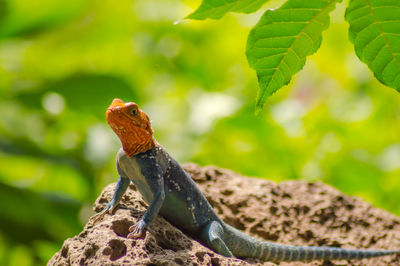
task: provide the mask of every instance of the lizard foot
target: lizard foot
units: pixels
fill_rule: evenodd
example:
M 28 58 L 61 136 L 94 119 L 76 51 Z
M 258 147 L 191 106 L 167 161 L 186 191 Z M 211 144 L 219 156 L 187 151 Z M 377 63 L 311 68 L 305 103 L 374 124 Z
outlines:
M 100 213 L 96 214 L 89 219 L 89 222 L 93 224 L 94 226 L 98 221 L 102 220 L 106 213 L 109 212 L 111 214 L 115 206 L 113 206 L 110 202 L 106 204 L 104 208 Z
M 129 230 L 131 233 L 128 234 L 127 238 L 132 238 L 130 239 L 137 238 L 141 238 L 145 236 L 146 230 L 146 223 L 141 219 L 140 221 L 130 227 Z

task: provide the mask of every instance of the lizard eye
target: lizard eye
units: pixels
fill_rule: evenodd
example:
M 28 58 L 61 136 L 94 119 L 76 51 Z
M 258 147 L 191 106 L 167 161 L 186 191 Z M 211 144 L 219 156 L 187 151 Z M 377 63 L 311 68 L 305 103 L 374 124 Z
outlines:
M 138 112 L 139 111 L 135 108 L 130 111 L 130 112 L 132 116 L 136 116 Z

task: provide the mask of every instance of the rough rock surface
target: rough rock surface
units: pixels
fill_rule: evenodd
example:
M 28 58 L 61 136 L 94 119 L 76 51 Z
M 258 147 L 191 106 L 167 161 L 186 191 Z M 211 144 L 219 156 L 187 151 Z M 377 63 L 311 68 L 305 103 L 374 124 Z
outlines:
M 202 168 L 194 164 L 188 164 L 184 167 L 191 175 L 219 215 L 227 223 L 256 237 L 270 241 L 287 244 L 304 245 L 331 246 L 347 248 L 384 249 L 400 249 L 400 218 L 370 205 L 357 198 L 347 196 L 331 187 L 320 183 L 308 183 L 301 181 L 289 181 L 278 184 L 267 180 L 244 177 L 230 171 L 209 166 Z M 200 265 L 344 265 L 400 265 L 400 256 L 395 255 L 358 261 L 315 261 L 311 263 L 282 263 L 262 262 L 252 259 L 245 260 L 226 258 L 217 254 L 188 237 L 161 217 L 157 217 L 151 227 L 151 233 L 147 233 L 144 239 L 127 239 L 128 227 L 134 223 L 143 215 L 146 205 L 132 184 L 112 216 L 108 215 L 94 226 L 88 223 L 80 234 L 65 241 L 60 251 L 49 261 L 49 265 Z M 105 188 L 95 203 L 94 211 L 99 212 L 104 204 L 110 200 L 114 191 L 115 183 Z

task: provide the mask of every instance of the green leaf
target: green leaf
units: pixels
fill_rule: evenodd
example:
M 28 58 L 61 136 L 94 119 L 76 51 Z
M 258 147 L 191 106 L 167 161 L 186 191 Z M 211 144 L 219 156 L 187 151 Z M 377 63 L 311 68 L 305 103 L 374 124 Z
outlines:
M 356 53 L 360 60 L 367 64 L 378 80 L 384 84 L 395 89 L 400 92 L 400 0 L 351 0 L 346 11 L 346 19 L 350 25 L 349 34 L 350 39 L 354 44 Z
M 341 0 L 289 0 L 280 9 L 266 11 L 258 23 L 251 31 L 248 38 L 246 54 L 250 66 L 255 69 L 258 77 L 260 88 L 257 98 L 256 109 L 256 113 L 261 110 L 267 98 L 283 86 L 289 83 L 292 76 L 300 70 L 304 65 L 306 60 L 306 56 L 313 54 L 318 50 L 322 39 L 321 32 L 329 26 L 329 14 Z
M 263 4 L 270 0 L 203 0 L 203 1 L 197 10 L 188 16 L 188 18 L 202 20 L 207 18 L 218 19 L 224 16 L 229 11 L 235 12 L 246 13 L 252 13 L 258 10 Z

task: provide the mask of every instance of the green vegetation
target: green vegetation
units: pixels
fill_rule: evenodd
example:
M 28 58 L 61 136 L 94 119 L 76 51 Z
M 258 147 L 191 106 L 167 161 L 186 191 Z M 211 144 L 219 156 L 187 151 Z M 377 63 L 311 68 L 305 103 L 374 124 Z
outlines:
M 280 8 L 272 12 L 266 12 L 262 17 L 259 22 L 250 32 L 247 45 L 247 55 L 250 66 L 256 70 L 260 85 L 260 90 L 257 101 L 257 109 L 259 112 L 266 100 L 266 98 L 283 86 L 288 84 L 293 74 L 297 73 L 304 65 L 306 61 L 306 56 L 315 53 L 321 45 L 322 37 L 322 31 L 328 27 L 329 21 L 329 14 L 335 7 L 338 1 L 334 0 L 323 1 L 319 0 L 317 1 L 288 1 Z
M 383 1 L 368 1 L 352 0 L 346 12 L 346 18 L 350 25 L 349 31 L 351 40 L 354 44 L 357 55 L 374 73 L 377 79 L 388 86 L 394 88 L 400 92 L 400 2 L 395 0 Z
M 290 82 L 293 75 L 303 68 L 307 56 L 316 52 L 321 45 L 322 33 L 329 25 L 329 14 L 341 0 L 313 0 L 309 1 L 297 0 L 286 0 L 284 4 L 277 9 L 271 9 L 266 11 L 257 24 L 250 32 L 247 45 L 247 55 L 250 66 L 256 70 L 260 86 L 256 107 L 256 113 L 260 112 L 265 103 L 266 99 L 279 89 Z M 358 56 L 373 71 L 377 79 L 388 86 L 400 91 L 400 2 L 396 0 L 350 0 L 346 12 L 346 17 L 350 27 L 349 32 L 351 40 L 354 44 Z M 188 18 L 199 19 L 211 18 L 219 19 L 229 11 L 247 13 L 252 13 L 259 9 L 265 1 L 232 0 L 223 1 L 217 0 L 203 0 L 201 6 Z
M 322 34 L 322 42 L 318 51 L 311 55 L 317 47 L 307 47 L 307 51 L 301 51 L 303 57 L 308 56 L 303 69 L 293 76 L 305 62 L 290 66 L 291 81 L 286 89 L 277 91 L 267 102 L 258 116 L 253 115 L 258 86 L 257 77 L 247 62 L 246 53 L 247 38 L 262 17 L 272 16 L 264 10 L 278 7 L 286 1 L 258 1 L 251 7 L 246 0 L 220 8 L 217 1 L 214 15 L 194 11 L 201 1 L 177 0 L 85 0 L 56 1 L 50 0 L 0 0 L 0 265 L 42 265 L 58 250 L 65 239 L 79 233 L 91 214 L 91 204 L 104 186 L 118 179 L 113 160 L 120 143 L 105 123 L 105 110 L 114 97 L 137 102 L 151 117 L 157 140 L 180 162 L 194 162 L 204 165 L 212 164 L 248 175 L 280 181 L 291 179 L 318 180 L 331 184 L 350 195 L 358 196 L 400 216 L 400 93 L 382 84 L 390 86 L 395 72 L 378 74 L 371 56 L 378 51 L 363 49 L 365 44 L 353 37 L 362 28 L 350 26 L 350 43 L 348 39 L 349 25 L 344 18 L 348 6 L 346 20 L 365 21 L 349 11 L 351 6 L 346 0 L 329 13 L 330 25 Z M 222 18 L 218 21 L 183 19 L 189 15 L 194 18 Z M 386 47 L 379 55 L 381 63 L 387 59 Z M 251 14 L 233 14 L 227 11 L 248 12 L 261 11 Z M 377 45 L 385 40 L 377 33 Z M 357 56 L 371 68 L 373 72 L 359 60 Z

